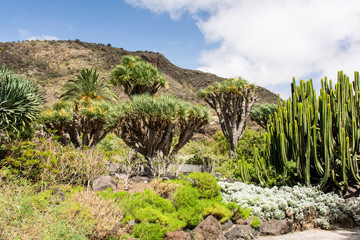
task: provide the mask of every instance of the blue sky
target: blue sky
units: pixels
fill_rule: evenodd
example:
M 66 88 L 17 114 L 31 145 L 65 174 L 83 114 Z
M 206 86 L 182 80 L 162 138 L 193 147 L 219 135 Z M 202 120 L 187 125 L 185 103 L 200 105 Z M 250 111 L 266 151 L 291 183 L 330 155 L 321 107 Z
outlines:
M 56 1 L 32 0 L 1 0 L 2 13 L 0 24 L 0 42 L 37 39 L 57 39 L 61 40 L 78 39 L 88 42 L 110 44 L 129 50 L 148 50 L 162 53 L 174 64 L 184 68 L 197 69 L 224 77 L 240 76 L 254 83 L 269 89 L 285 98 L 289 96 L 292 78 L 307 80 L 312 77 L 317 88 L 322 77 L 327 76 L 332 79 L 336 78 L 339 69 L 351 76 L 360 69 L 360 1 L 356 0 L 275 0 L 130 0 L 105 0 L 101 1 L 89 0 L 60 0 Z
M 173 21 L 168 14 L 155 14 L 145 9 L 137 8 L 121 0 L 98 1 L 94 0 L 72 0 L 50 1 L 37 0 L 33 1 L 25 0 L 4 0 L 1 5 L 3 10 L 0 25 L 0 42 L 34 39 L 52 38 L 61 40 L 78 39 L 88 42 L 110 44 L 115 47 L 121 47 L 127 50 L 148 50 L 162 53 L 174 63 L 180 67 L 194 69 L 200 66 L 199 59 L 201 51 L 210 47 L 215 44 L 206 44 L 202 35 L 193 19 L 185 16 L 179 21 Z

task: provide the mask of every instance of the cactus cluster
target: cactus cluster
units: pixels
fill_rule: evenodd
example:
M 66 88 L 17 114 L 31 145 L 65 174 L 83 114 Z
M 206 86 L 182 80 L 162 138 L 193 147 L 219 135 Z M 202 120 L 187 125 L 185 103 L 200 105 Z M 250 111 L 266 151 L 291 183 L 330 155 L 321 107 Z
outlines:
M 316 96 L 312 81 L 305 82 L 301 81 L 298 87 L 294 78 L 291 88 L 292 97 L 285 101 L 278 101 L 278 109 L 268 125 L 267 142 L 263 160 L 258 161 L 257 168 L 260 174 L 262 168 L 272 166 L 277 174 L 281 174 L 286 179 L 308 185 L 318 185 L 322 188 L 331 186 L 346 189 L 350 183 L 360 182 L 359 173 L 360 154 L 359 143 L 360 117 L 360 93 L 359 72 L 355 72 L 355 77 L 353 83 L 341 70 L 338 74 L 338 81 L 333 88 L 332 81 L 325 79 L 321 81 L 320 95 Z M 289 173 L 291 165 L 296 167 L 294 172 Z

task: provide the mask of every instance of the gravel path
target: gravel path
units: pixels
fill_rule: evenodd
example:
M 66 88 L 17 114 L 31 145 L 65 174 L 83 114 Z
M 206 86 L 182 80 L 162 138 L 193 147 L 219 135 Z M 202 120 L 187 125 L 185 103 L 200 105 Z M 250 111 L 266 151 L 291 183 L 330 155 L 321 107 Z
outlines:
M 307 230 L 309 231 L 291 233 L 280 236 L 262 236 L 256 239 L 261 240 L 342 240 L 340 239 L 348 240 L 360 240 L 360 229 L 340 229 L 328 231 L 316 229 L 312 230 Z

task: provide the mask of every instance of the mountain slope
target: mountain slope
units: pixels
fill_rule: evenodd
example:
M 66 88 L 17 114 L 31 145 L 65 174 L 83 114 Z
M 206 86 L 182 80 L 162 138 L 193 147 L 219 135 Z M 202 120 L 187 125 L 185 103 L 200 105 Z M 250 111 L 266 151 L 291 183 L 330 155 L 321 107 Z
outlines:
M 214 82 L 224 80 L 216 75 L 194 70 L 182 69 L 173 64 L 160 53 L 141 51 L 132 52 L 119 48 L 98 44 L 82 42 L 78 40 L 72 41 L 40 41 L 35 41 L 11 42 L 0 43 L 0 65 L 4 65 L 16 73 L 23 75 L 37 82 L 41 87 L 42 92 L 44 93 L 49 104 L 57 100 L 60 94 L 60 88 L 67 80 L 75 78 L 76 74 L 83 68 L 96 68 L 101 76 L 108 77 L 111 70 L 117 66 L 120 62 L 122 57 L 129 54 L 141 56 L 145 60 L 155 65 L 165 77 L 169 84 L 168 88 L 164 91 L 190 101 L 198 102 L 196 95 L 197 90 Z M 259 103 L 270 102 L 275 102 L 277 98 L 275 94 L 262 87 L 258 87 L 257 94 L 259 99 Z M 116 89 L 121 99 L 126 97 L 120 89 Z

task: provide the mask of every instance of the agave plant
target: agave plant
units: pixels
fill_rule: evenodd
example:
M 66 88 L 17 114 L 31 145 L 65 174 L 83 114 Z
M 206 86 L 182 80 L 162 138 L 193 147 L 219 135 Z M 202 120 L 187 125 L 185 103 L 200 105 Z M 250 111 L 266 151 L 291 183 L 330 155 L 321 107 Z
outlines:
M 35 83 L 29 80 L 13 74 L 5 68 L 1 67 L 0 70 L 0 128 L 10 134 L 15 133 L 20 133 L 30 126 L 35 119 L 37 115 L 41 110 L 44 98 L 40 94 L 38 88 Z
M 63 92 L 60 98 L 65 101 L 70 100 L 78 100 L 86 99 L 84 100 L 102 99 L 110 101 L 117 101 L 116 94 L 108 87 L 110 86 L 107 81 L 103 77 L 99 77 L 99 75 L 96 70 L 88 69 L 82 69 L 80 73 L 77 76 L 75 80 L 68 80 L 66 84 L 62 88 Z

